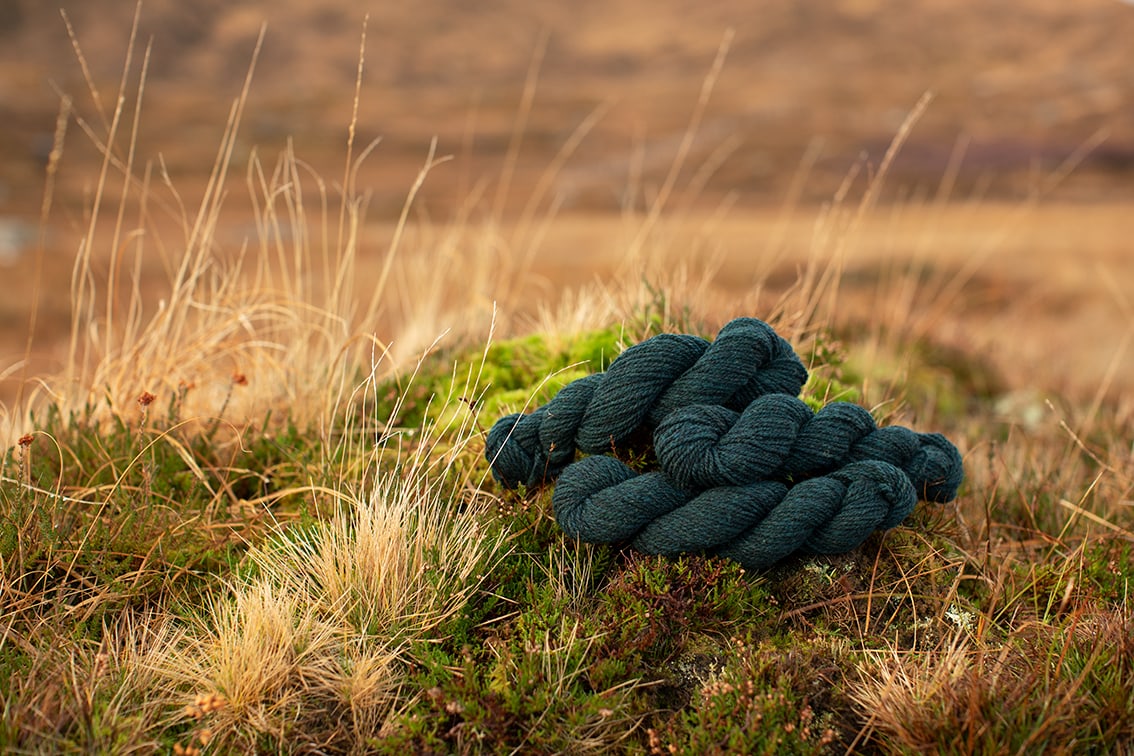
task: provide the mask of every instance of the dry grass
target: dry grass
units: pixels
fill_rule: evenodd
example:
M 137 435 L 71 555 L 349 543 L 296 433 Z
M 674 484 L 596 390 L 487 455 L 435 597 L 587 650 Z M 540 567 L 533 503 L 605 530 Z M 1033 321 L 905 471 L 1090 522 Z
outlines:
M 431 464 L 404 463 L 372 472 L 373 488 L 366 494 L 342 492 L 331 516 L 298 531 L 282 532 L 248 552 L 248 577 L 233 581 L 190 621 L 167 620 L 159 640 L 151 644 L 140 664 L 160 677 L 164 701 L 185 700 L 184 713 L 209 731 L 209 739 L 226 748 L 251 749 L 268 738 L 281 751 L 344 739 L 363 751 L 369 740 L 379 737 L 390 713 L 399 703 L 406 668 L 412 661 L 411 648 L 432 639 L 436 628 L 463 608 L 504 546 L 500 537 L 484 533 L 480 508 L 455 489 L 439 485 L 449 471 Z
M 0 739 L 24 751 L 366 751 L 377 747 L 589 751 L 661 747 L 661 742 L 715 743 L 744 716 L 776 723 L 804 752 L 864 748 L 902 753 L 947 744 L 957 753 L 1113 746 L 1132 742 L 1129 564 L 1134 471 L 1129 434 L 1134 405 L 1116 393 L 1124 352 L 1060 400 L 1019 392 L 1023 380 L 973 345 L 1003 339 L 958 311 L 999 242 L 934 268 L 941 225 L 923 228 L 916 256 L 868 255 L 870 245 L 908 218 L 876 204 L 888 169 L 925 105 L 916 106 L 881 165 L 867 179 L 853 173 L 829 206 L 806 226 L 805 256 L 788 282 L 773 281 L 779 264 L 753 262 L 741 285 L 709 241 L 730 226 L 668 203 L 689 154 L 680 145 L 666 180 L 643 206 L 629 208 L 611 245 L 624 253 L 605 277 L 560 291 L 534 274 L 555 217 L 555 203 L 537 190 L 519 223 L 473 220 L 476 197 L 451 225 L 414 217 L 416 196 L 440 158 L 431 149 L 377 260 L 368 260 L 367 198 L 355 179 L 374 148 L 348 142 L 342 181 L 329 187 L 289 148 L 271 169 L 253 152 L 245 179 L 255 220 L 251 240 L 230 250 L 219 233 L 249 84 L 233 105 L 211 179 L 196 210 L 189 212 L 160 164 L 136 166 L 133 134 L 145 80 L 148 49 L 139 63 L 128 57 L 117 107 L 85 127 L 105 159 L 74 274 L 72 339 L 64 373 L 41 383 L 2 417 L 12 441 L 53 408 L 63 420 L 7 455 L 0 523 L 0 650 L 12 652 Z M 517 498 L 495 490 L 480 459 L 484 358 L 449 361 L 449 349 L 535 328 L 559 341 L 619 322 L 629 342 L 661 329 L 710 332 L 724 319 L 762 311 L 811 360 L 820 379 L 854 389 L 881 417 L 947 432 L 964 451 L 968 484 L 955 506 L 920 510 L 910 526 L 838 562 L 808 563 L 784 575 L 748 579 L 704 560 L 674 566 L 562 541 L 536 493 Z M 710 659 L 721 674 L 747 675 L 748 685 L 703 674 L 676 714 L 659 704 L 655 688 L 673 686 L 661 648 Z M 799 208 L 790 207 L 770 234 L 769 255 L 788 255 Z M 727 39 L 690 118 L 683 145 L 693 140 L 727 50 Z M 142 290 L 142 258 L 157 253 L 168 275 L 161 293 Z M 399 425 L 402 403 L 423 393 L 434 405 L 418 426 Z M 189 533 L 223 556 L 189 560 L 169 544 Z M 438 361 L 459 390 L 428 398 Z M 585 131 L 578 132 L 537 187 L 548 187 Z M 101 206 L 112 178 L 120 187 L 114 213 Z M 946 178 L 927 217 L 952 202 Z M 611 640 L 634 623 L 645 623 L 631 644 Z M 92 252 L 104 243 L 113 251 L 104 270 Z M 1021 322 L 1040 308 L 1030 303 L 1014 312 Z M 741 626 L 750 637 L 720 641 Z M 184 479 L 167 492 L 160 476 Z
M 355 146 L 353 122 L 341 181 L 330 187 L 287 148 L 271 168 L 255 150 L 247 157 L 245 183 L 255 228 L 234 249 L 222 250 L 218 226 L 230 199 L 234 155 L 259 46 L 239 97 L 233 102 L 212 173 L 196 207 L 180 195 L 161 160 L 139 165 L 133 147 L 142 106 L 150 49 L 146 48 L 139 64 L 132 39 L 115 108 L 106 113 L 93 81 L 88 81 L 97 116 L 89 121 L 76 112 L 76 120 L 104 156 L 73 270 L 71 339 L 60 374 L 27 386 L 1 416 L 5 437 L 14 441 L 30 410 L 51 404 L 66 414 L 88 411 L 125 417 L 142 391 L 165 398 L 178 395 L 183 416 L 236 423 L 273 412 L 290 414 L 299 424 L 330 420 L 326 414 L 358 378 L 367 374 L 374 352 L 382 354 L 382 376 L 407 367 L 454 321 L 489 327 L 493 300 L 481 295 L 490 269 L 459 250 L 469 238 L 484 248 L 501 245 L 488 228 L 477 238 L 458 225 L 441 232 L 442 238 L 417 242 L 412 258 L 400 253 L 417 191 L 440 159 L 431 151 L 424 159 L 417 181 L 408 191 L 401 216 L 380 254 L 381 263 L 360 303 L 358 262 L 368 198 L 355 187 L 355 174 L 377 145 Z M 164 280 L 142 279 L 141 270 L 159 258 Z M 503 266 L 491 268 L 492 284 L 508 285 Z M 102 198 L 114 195 L 118 207 L 108 210 Z M 57 153 L 62 151 L 63 134 L 57 134 Z M 452 297 L 458 280 L 462 285 L 459 298 Z M 94 251 L 112 249 L 108 260 Z M 398 339 L 382 338 L 379 333 L 397 333 Z M 447 267 L 453 276 L 435 275 Z M 504 249 L 501 258 L 517 257 Z
M 933 650 L 920 653 L 880 652 L 861 668 L 862 681 L 852 694 L 867 721 L 863 737 L 877 737 L 886 752 L 933 749 L 948 753 L 980 753 L 1087 752 L 1113 737 L 1117 728 L 1128 730 L 1119 740 L 1128 743 L 1130 729 L 1110 718 L 1108 708 L 1128 706 L 1129 694 L 1120 688 L 1129 684 L 1129 669 L 1104 670 L 1106 664 L 1128 664 L 1130 612 L 1113 611 L 1077 618 L 1067 629 L 1054 629 L 1046 623 L 1019 623 L 1009 637 L 990 644 L 975 627 L 962 626 Z M 1110 678 L 1114 689 L 1100 691 L 1095 680 Z
M 170 444 L 204 482 L 193 439 L 240 449 L 251 422 L 267 430 L 270 415 L 323 433 L 323 475 L 338 483 L 333 489 L 312 482 L 260 501 L 261 506 L 305 490 L 325 517 L 296 532 L 283 525 L 248 554 L 248 577 L 232 579 L 186 618 L 161 610 L 122 613 L 125 637 L 109 626 L 97 651 L 54 646 L 43 634 L 53 610 L 46 592 L 58 569 L 67 576 L 88 544 L 84 537 L 74 553 L 53 554 L 38 544 L 40 529 L 58 533 L 60 522 L 43 523 L 32 508 L 14 527 L 15 547 L 3 561 L 4 632 L 0 641 L 35 660 L 6 700 L 8 722 L 28 732 L 62 732 L 83 721 L 86 747 L 116 751 L 120 743 L 147 750 L 162 727 L 189 728 L 183 750 L 218 744 L 249 749 L 269 736 L 281 748 L 347 733 L 360 749 L 377 734 L 396 701 L 409 649 L 462 607 L 504 544 L 481 526 L 483 503 L 465 474 L 453 467 L 474 436 L 469 411 L 443 429 L 425 427 L 387 434 L 359 410 L 388 375 L 403 372 L 405 360 L 438 340 L 421 313 L 390 300 L 389 291 L 415 289 L 432 318 L 486 306 L 474 297 L 445 302 L 436 257 L 398 266 L 399 240 L 415 196 L 411 188 L 398 232 L 385 251 L 382 275 L 360 312 L 353 283 L 365 198 L 354 194 L 352 173 L 371 150 L 348 147 L 338 215 L 330 209 L 329 189 L 315 177 L 318 210 L 309 210 L 303 165 L 289 150 L 269 172 L 254 154 L 248 162 L 247 184 L 256 212 L 256 247 L 220 256 L 215 233 L 228 190 L 228 175 L 252 70 L 224 132 L 213 174 L 197 209 L 189 212 L 160 163 L 136 170 L 132 148 L 119 153 L 120 127 L 130 116 L 127 96 L 119 96 L 115 111 L 98 113 L 106 132 L 79 120 L 105 156 L 86 235 L 76 258 L 72 292 L 74 318 L 66 368 L 4 411 L 5 433 L 10 437 L 48 407 L 100 434 L 135 427 L 144 441 L 124 466 L 104 449 L 116 481 L 104 490 L 39 491 L 62 506 L 63 521 L 94 514 L 88 531 L 114 521 L 114 496 L 132 490 L 124 482 L 139 471 L 149 481 L 153 444 Z M 204 517 L 174 518 L 175 528 L 232 528 L 227 510 L 255 507 L 221 488 Z M 52 594 L 77 603 L 56 608 L 70 624 L 77 613 L 92 616 L 105 593 L 80 576 L 80 585 Z M 142 289 L 139 273 L 144 255 L 160 254 L 168 278 L 160 298 Z M 31 442 L 17 446 L 19 470 L 9 520 L 31 492 Z M 136 86 L 135 119 L 140 111 L 149 49 L 138 68 L 128 55 L 121 90 Z M 156 395 L 177 417 L 173 429 L 153 430 L 148 418 Z M 109 219 L 100 202 L 112 176 L 121 182 L 117 212 Z M 95 269 L 93 249 L 102 243 L 114 250 L 105 272 Z M 398 328 L 396 348 L 366 332 L 379 327 Z M 163 566 L 146 558 L 135 575 L 156 576 Z M 163 237 L 170 215 L 181 236 L 170 244 Z M 106 711 L 89 710 L 95 698 Z

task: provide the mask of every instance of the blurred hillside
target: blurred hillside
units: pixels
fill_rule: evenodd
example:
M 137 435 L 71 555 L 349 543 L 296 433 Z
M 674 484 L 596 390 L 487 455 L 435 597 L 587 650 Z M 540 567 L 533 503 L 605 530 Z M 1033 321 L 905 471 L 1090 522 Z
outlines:
M 478 180 L 498 173 L 520 105 L 524 80 L 545 39 L 537 89 L 513 186 L 521 199 L 575 129 L 599 107 L 610 106 L 558 179 L 556 188 L 569 207 L 616 210 L 628 185 L 658 183 L 668 169 L 726 28 L 736 34 L 688 163 L 689 174 L 719 159 L 721 165 L 699 197 L 710 204 L 735 191 L 742 202 L 780 202 L 804 160 L 816 159 L 806 181 L 805 199 L 825 200 L 861 156 L 876 165 L 908 111 L 927 89 L 937 95 L 895 167 L 892 192 L 934 192 L 954 154 L 963 155 L 956 191 L 963 196 L 1025 197 L 1058 164 L 1097 136 L 1106 136 L 1061 191 L 1074 200 L 1134 196 L 1134 66 L 1128 44 L 1134 37 L 1134 7 L 1112 0 L 1052 0 L 802 1 L 582 0 L 570 4 L 513 0 L 368 3 L 351 0 L 146 1 L 142 7 L 137 68 L 145 42 L 152 41 L 137 156 L 143 161 L 162 156 L 175 181 L 194 181 L 211 166 L 227 112 L 241 86 L 262 22 L 268 29 L 242 131 L 243 146 L 257 145 L 269 155 L 293 136 L 298 154 L 325 176 L 340 175 L 364 15 L 370 13 L 359 140 L 384 139 L 359 182 L 375 190 L 375 210 L 397 208 L 433 137 L 457 159 L 426 189 L 429 201 L 450 208 L 463 200 Z M 74 96 L 76 113 L 97 124 L 98 117 L 58 9 L 65 8 L 106 108 L 113 107 L 136 4 L 123 0 L 0 0 L 0 213 L 20 213 L 37 206 L 61 92 Z M 71 127 L 60 201 L 79 198 L 91 179 L 89 140 Z
M 158 308 L 170 275 L 165 254 L 183 248 L 182 207 L 193 217 L 263 26 L 267 29 L 233 155 L 223 214 L 209 236 L 220 256 L 237 251 L 258 233 L 244 177 L 254 148 L 269 172 L 290 142 L 303 168 L 302 187 L 312 193 L 320 176 L 337 208 L 364 21 L 369 13 L 355 155 L 375 139 L 382 141 L 359 167 L 354 186 L 368 201 L 363 243 L 367 265 L 375 266 L 434 137 L 448 161 L 431 172 L 414 207 L 425 219 L 446 221 L 462 210 L 511 224 L 534 195 L 539 218 L 554 204 L 564 218 L 538 242 L 516 250 L 549 287 L 603 277 L 626 249 L 617 212 L 644 209 L 666 180 L 723 39 L 735 33 L 665 213 L 691 222 L 669 230 L 671 247 L 724 253 L 727 296 L 747 296 L 761 270 L 789 283 L 814 244 L 816 205 L 832 200 L 850 173 L 847 202 L 854 205 L 910 111 L 927 90 L 935 95 L 884 181 L 881 198 L 896 210 L 856 244 L 880 262 L 931 258 L 939 280 L 956 280 L 960 299 L 941 305 L 960 319 L 954 330 L 1007 363 L 1081 367 L 1086 386 L 1109 372 L 1118 345 L 1129 329 L 1129 206 L 1134 197 L 1134 6 L 1114 0 L 923 0 L 762 1 L 620 0 L 365 3 L 358 0 L 144 1 L 135 45 L 129 39 L 137 4 L 128 0 L 0 0 L 0 401 L 22 375 L 59 370 L 73 327 L 73 262 L 88 232 L 92 197 L 101 190 L 101 221 L 88 246 L 97 271 L 114 259 L 113 220 L 122 206 L 127 229 L 140 222 L 140 188 L 119 204 L 122 181 L 116 173 L 99 189 L 101 157 L 93 143 L 107 134 L 128 52 L 133 50 L 114 155 L 133 155 L 134 175 L 149 182 L 144 238 L 137 235 L 137 288 L 146 307 Z M 39 212 L 61 97 L 72 102 L 41 255 Z M 729 203 L 740 226 L 698 243 L 700 221 Z M 877 269 L 860 274 L 866 305 L 877 304 Z M 1015 210 L 1041 194 L 1045 203 L 1022 225 Z M 800 210 L 787 226 L 775 219 L 785 201 Z M 588 132 L 560 165 L 557 156 L 585 126 Z M 25 362 L 31 312 L 35 312 L 34 348 Z M 379 274 L 373 269 L 357 273 L 361 291 Z M 514 165 L 507 157 L 516 132 L 523 137 Z M 84 62 L 74 52 L 60 5 L 72 27 Z M 525 80 L 536 80 L 529 108 L 524 105 Z M 945 188 L 951 203 L 928 206 Z M 109 291 L 102 271 L 89 284 Z M 972 277 L 978 256 L 984 285 Z M 142 66 L 145 84 L 135 120 Z

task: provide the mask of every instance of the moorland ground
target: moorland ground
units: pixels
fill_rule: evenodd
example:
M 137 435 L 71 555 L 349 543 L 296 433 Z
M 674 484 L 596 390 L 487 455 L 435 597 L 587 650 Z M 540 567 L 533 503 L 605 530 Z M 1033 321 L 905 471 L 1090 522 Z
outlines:
M 371 14 L 362 91 L 354 92 L 360 24 L 352 4 L 145 4 L 137 44 L 129 46 L 132 9 L 86 2 L 68 9 L 83 59 L 78 63 L 55 14 L 21 1 L 4 3 L 5 216 L 38 223 L 42 186 L 53 191 L 44 240 L 4 270 L 4 453 L 0 517 L 0 746 L 15 752 L 895 752 L 1100 752 L 1134 743 L 1134 648 L 1131 644 L 1133 262 L 1128 254 L 1131 82 L 1119 54 L 1130 8 L 1120 5 L 839 2 L 826 9 L 771 3 L 757 20 L 738 7 L 605 3 L 571 12 L 524 4 L 468 15 L 446 1 Z M 808 399 L 861 401 L 880 421 L 945 432 L 964 453 L 966 481 L 955 504 L 919 507 L 907 523 L 843 556 L 794 560 L 762 575 L 701 555 L 669 560 L 565 539 L 553 520 L 548 490 L 506 492 L 488 475 L 482 431 L 502 412 L 546 401 L 564 379 L 600 369 L 624 347 L 663 330 L 711 335 L 739 314 L 769 318 L 812 368 Z M 70 96 L 63 157 L 51 155 L 59 99 L 42 95 L 44 71 Z M 249 89 L 240 88 L 263 16 L 271 25 Z M 38 305 L 32 364 L 22 365 L 31 305 Z

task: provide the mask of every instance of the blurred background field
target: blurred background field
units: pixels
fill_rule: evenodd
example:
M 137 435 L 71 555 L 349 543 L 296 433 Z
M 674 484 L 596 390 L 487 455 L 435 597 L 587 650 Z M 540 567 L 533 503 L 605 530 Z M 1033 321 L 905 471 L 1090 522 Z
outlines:
M 846 752 L 1118 752 L 1134 743 L 1134 650 L 1131 603 L 1134 484 L 1134 65 L 1134 6 L 1117 0 L 737 2 L 460 2 L 0 0 L 0 668 L 0 751 L 25 753 Z M 712 557 L 651 558 L 616 545 L 577 544 L 555 525 L 550 488 L 510 492 L 495 483 L 484 457 L 485 431 L 502 414 L 547 401 L 562 381 L 602 368 L 626 346 L 663 331 L 711 335 L 737 315 L 767 319 L 809 365 L 808 402 L 856 401 L 879 423 L 944 433 L 961 451 L 966 479 L 953 505 L 918 507 L 906 523 L 841 556 L 797 559 L 759 576 Z
M 184 3 L 150 0 L 142 5 L 132 75 L 136 81 L 150 42 L 136 133 L 132 133 L 138 91 L 128 88 L 116 155 L 133 142 L 136 172 L 158 187 L 163 169 L 185 205 L 196 207 L 213 166 L 231 105 L 240 92 L 263 24 L 266 32 L 236 141 L 225 205 L 213 239 L 218 256 L 233 255 L 257 232 L 244 174 L 253 153 L 270 166 L 286 148 L 334 193 L 342 177 L 364 19 L 369 16 L 354 150 L 381 139 L 355 175 L 355 190 L 368 198 L 355 285 L 363 298 L 378 275 L 406 195 L 436 138 L 437 154 L 452 158 L 431 171 L 412 207 L 410 250 L 435 238 L 448 223 L 489 224 L 504 242 L 455 250 L 454 255 L 521 255 L 530 274 L 508 304 L 517 312 L 553 301 L 564 289 L 638 264 L 631 254 L 655 199 L 673 181 L 659 227 L 650 227 L 650 252 L 709 268 L 724 311 L 762 315 L 832 229 L 831 206 L 856 206 L 907 116 L 928 90 L 934 96 L 911 129 L 870 211 L 832 248 L 843 276 L 840 307 L 866 307 L 865 318 L 890 319 L 882 284 L 913 272 L 936 338 L 981 350 L 1013 379 L 1086 394 L 1129 390 L 1134 359 L 1126 347 L 1134 319 L 1134 258 L 1130 253 L 1134 195 L 1134 72 L 1127 43 L 1134 37 L 1134 7 L 1115 0 L 903 3 L 890 0 L 761 3 L 612 0 L 566 4 L 545 2 L 366 4 L 354 0 Z M 31 372 L 58 370 L 69 330 L 72 267 L 97 187 L 101 155 L 79 121 L 103 135 L 118 95 L 136 4 L 117 0 L 50 3 L 2 0 L 0 21 L 0 366 L 23 359 L 31 306 L 39 306 Z M 36 269 L 45 177 L 63 96 L 71 97 L 66 136 Z M 152 252 L 139 262 L 142 298 L 153 308 L 168 272 Z M 697 104 L 729 29 L 734 34 L 702 111 Z M 147 223 L 151 235 L 178 224 L 154 202 Z M 111 222 L 101 223 L 91 262 L 108 259 Z M 100 191 L 109 219 L 122 183 L 112 180 Z M 60 7 L 64 8 L 84 60 L 75 54 Z M 18 371 L 3 385 L 10 398 Z M 486 285 L 485 298 L 506 298 Z

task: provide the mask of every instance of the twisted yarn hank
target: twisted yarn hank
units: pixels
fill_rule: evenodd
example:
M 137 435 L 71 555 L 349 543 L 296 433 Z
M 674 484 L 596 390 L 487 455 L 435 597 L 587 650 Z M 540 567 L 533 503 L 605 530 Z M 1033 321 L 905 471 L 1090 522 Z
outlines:
M 755 318 L 738 318 L 725 325 L 712 343 L 693 335 L 661 334 L 630 347 L 613 360 L 605 373 L 598 373 L 568 384 L 551 401 L 529 414 L 512 414 L 499 419 L 487 433 L 485 455 L 498 482 L 506 487 L 536 486 L 555 478 L 573 461 L 577 449 L 594 455 L 612 450 L 643 426 L 652 429 L 676 409 L 696 403 L 715 404 L 739 411 L 758 397 L 772 393 L 798 394 L 809 374 L 792 347 L 767 324 Z
M 899 468 L 908 476 L 920 499 L 943 504 L 955 498 L 963 477 L 963 463 L 957 448 L 939 433 L 918 433 L 898 425 L 878 428 L 868 409 L 845 402 L 830 403 L 816 412 L 798 398 L 780 393 L 757 398 L 739 413 L 724 407 L 693 404 L 670 413 L 655 429 L 654 444 L 659 464 L 679 486 L 698 491 L 722 485 L 743 485 L 767 479 L 796 480 L 828 473 L 850 463 L 866 460 L 885 461 Z
M 890 463 L 872 460 L 851 463 L 825 476 L 815 477 L 790 487 L 780 482 L 766 480 L 742 486 L 720 486 L 693 496 L 660 472 L 638 474 L 613 457 L 595 456 L 580 460 L 562 472 L 553 495 L 555 517 L 566 534 L 591 543 L 610 543 L 629 540 L 632 546 L 645 553 L 667 555 L 689 552 L 708 552 L 737 561 L 747 569 L 765 569 L 797 551 L 815 554 L 843 553 L 857 547 L 872 531 L 897 526 L 915 507 L 917 495 L 907 475 Z

